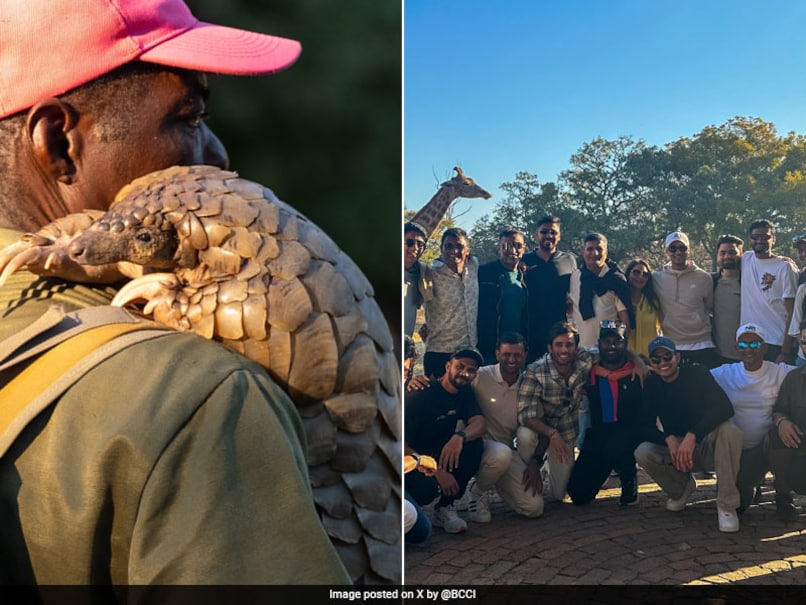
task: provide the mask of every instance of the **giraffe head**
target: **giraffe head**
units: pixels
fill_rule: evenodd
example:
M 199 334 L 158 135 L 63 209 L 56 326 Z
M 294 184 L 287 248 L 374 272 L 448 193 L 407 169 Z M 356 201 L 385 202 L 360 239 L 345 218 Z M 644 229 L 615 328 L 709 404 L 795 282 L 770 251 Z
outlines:
M 441 184 L 441 187 L 446 187 L 453 188 L 453 198 L 479 198 L 488 199 L 493 196 L 486 190 L 475 182 L 472 178 L 465 176 L 461 168 L 453 167 L 457 174 L 449 180 Z

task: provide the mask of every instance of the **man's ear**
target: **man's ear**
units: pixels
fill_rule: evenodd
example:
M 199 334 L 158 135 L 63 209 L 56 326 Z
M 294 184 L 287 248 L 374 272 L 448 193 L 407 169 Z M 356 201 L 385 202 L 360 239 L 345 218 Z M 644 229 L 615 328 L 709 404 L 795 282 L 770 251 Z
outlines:
M 69 105 L 55 98 L 49 98 L 34 105 L 27 114 L 26 130 L 34 157 L 45 173 L 61 183 L 69 184 L 74 181 L 76 170 L 75 156 L 80 148 L 76 144 L 76 134 L 74 127 L 77 121 L 74 109 Z

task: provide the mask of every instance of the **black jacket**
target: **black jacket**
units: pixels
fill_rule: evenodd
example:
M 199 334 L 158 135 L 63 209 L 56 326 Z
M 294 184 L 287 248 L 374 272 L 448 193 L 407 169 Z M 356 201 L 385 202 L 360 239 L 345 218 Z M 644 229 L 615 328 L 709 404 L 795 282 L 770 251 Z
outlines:
M 485 360 L 494 359 L 497 341 L 500 335 L 500 306 L 502 295 L 502 280 L 507 279 L 507 269 L 497 260 L 479 266 L 478 273 L 479 296 L 477 320 L 477 326 L 478 348 Z M 521 334 L 525 337 L 527 336 L 526 311 L 525 305 L 519 321 Z M 525 289 L 523 271 L 518 267 L 518 279 Z

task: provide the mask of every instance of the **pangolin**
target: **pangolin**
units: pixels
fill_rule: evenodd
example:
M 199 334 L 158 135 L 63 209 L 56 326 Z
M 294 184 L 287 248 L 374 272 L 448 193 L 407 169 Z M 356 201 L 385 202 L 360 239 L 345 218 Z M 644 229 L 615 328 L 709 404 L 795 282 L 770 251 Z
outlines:
M 146 274 L 123 285 L 111 304 L 120 306 L 146 301 L 142 312 L 165 326 L 215 339 L 263 365 L 295 402 L 305 426 L 312 491 L 323 524 L 355 583 L 401 583 L 401 377 L 390 330 L 373 296 L 372 286 L 352 260 L 316 225 L 277 197 L 266 187 L 239 177 L 237 173 L 203 165 L 168 168 L 142 177 L 122 188 L 107 212 L 91 211 L 63 218 L 0 252 L 3 276 L 23 266 L 72 279 L 83 270 L 95 281 L 108 269 L 96 266 L 117 263 L 127 276 L 138 275 L 127 262 L 146 267 Z

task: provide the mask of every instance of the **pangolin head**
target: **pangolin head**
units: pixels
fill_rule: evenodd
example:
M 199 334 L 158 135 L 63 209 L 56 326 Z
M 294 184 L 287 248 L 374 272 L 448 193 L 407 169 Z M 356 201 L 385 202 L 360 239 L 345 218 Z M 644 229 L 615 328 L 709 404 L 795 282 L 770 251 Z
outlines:
M 178 251 L 180 242 L 176 228 L 167 220 L 152 220 L 144 221 L 129 213 L 123 213 L 117 208 L 108 212 L 94 223 L 87 231 L 73 239 L 69 247 L 69 254 L 74 261 L 88 265 L 98 265 L 125 261 L 149 267 L 164 269 L 171 269 L 179 265 Z

